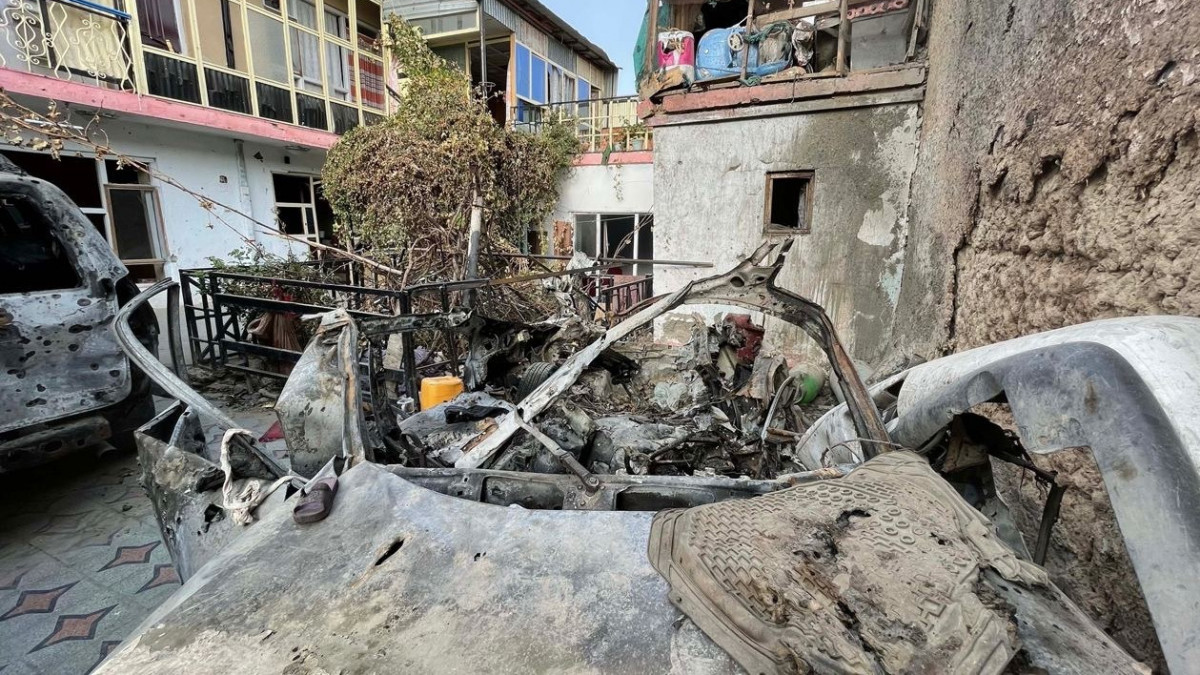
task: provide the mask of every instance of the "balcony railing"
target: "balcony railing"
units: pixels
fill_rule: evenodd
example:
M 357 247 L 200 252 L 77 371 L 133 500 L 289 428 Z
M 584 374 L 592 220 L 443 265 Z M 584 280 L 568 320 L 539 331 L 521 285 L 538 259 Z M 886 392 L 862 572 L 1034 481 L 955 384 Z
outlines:
M 80 0 L 0 0 L 0 67 L 24 70 L 61 79 L 129 90 L 135 89 L 135 72 L 130 29 L 132 16 L 115 8 Z
M 134 0 L 0 0 L 0 66 L 68 80 L 132 91 L 339 133 L 379 120 L 388 110 L 387 57 L 378 40 L 383 15 L 377 0 L 348 3 L 349 13 L 318 0 L 264 1 L 177 0 L 178 16 L 154 17 L 152 31 L 140 24 Z
M 637 114 L 638 97 L 632 96 L 600 99 L 584 100 L 541 105 L 535 105 L 522 102 L 512 112 L 513 125 L 517 128 L 537 132 L 551 119 L 563 120 L 573 125 L 586 153 L 651 150 L 653 145 L 652 131 L 640 121 Z

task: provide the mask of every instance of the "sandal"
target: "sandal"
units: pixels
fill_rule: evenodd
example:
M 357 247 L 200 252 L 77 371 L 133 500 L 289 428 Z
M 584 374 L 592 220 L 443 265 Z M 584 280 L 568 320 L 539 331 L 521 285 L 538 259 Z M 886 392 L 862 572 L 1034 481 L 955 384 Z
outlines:
M 322 521 L 328 516 L 332 509 L 334 497 L 337 490 L 337 478 L 318 479 L 301 497 L 293 511 L 293 519 L 298 524 L 310 524 Z

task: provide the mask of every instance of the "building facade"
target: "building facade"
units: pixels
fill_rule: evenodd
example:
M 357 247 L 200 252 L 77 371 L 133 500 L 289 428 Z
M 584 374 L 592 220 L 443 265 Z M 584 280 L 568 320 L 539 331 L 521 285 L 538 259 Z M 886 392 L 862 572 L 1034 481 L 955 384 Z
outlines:
M 436 52 L 490 84 L 497 122 L 536 129 L 542 117 L 552 111 L 578 121 L 580 136 L 592 155 L 623 153 L 637 145 L 646 163 L 649 135 L 637 121 L 635 100 L 613 98 L 617 69 L 604 53 L 545 7 L 522 0 L 487 2 L 395 2 L 382 6 L 373 0 L 5 0 L 0 6 L 0 87 L 18 103 L 40 113 L 55 105 L 65 124 L 92 131 L 92 138 L 114 154 L 97 160 L 94 147 L 65 147 L 60 161 L 26 147 L 6 147 L 0 151 L 30 173 L 60 185 L 90 217 L 142 284 L 177 274 L 178 270 L 205 267 L 253 241 L 272 253 L 308 255 L 308 247 L 277 237 L 274 229 L 324 244 L 336 244 L 333 215 L 321 197 L 320 173 L 328 148 L 348 129 L 379 120 L 399 103 L 401 87 L 381 40 L 385 16 L 394 12 L 419 26 Z M 117 166 L 116 154 L 147 163 L 162 180 Z M 586 197 L 592 191 L 567 184 L 568 192 L 585 195 L 580 209 L 604 212 Z M 534 224 L 534 240 L 546 241 L 547 224 Z
M 825 306 L 855 359 L 878 364 L 886 355 L 897 310 L 909 231 L 910 188 L 917 160 L 925 71 L 921 48 L 924 2 L 831 0 L 803 3 L 733 0 L 704 4 L 653 0 L 646 23 L 659 26 L 646 40 L 641 113 L 656 137 L 654 173 L 656 252 L 661 258 L 712 262 L 717 269 L 728 269 L 765 242 L 792 242 L 790 258 L 780 277 L 780 284 Z M 797 357 L 812 356 L 806 336 L 780 324 L 767 332 L 770 347 Z M 674 266 L 661 271 L 656 291 L 669 292 L 707 272 Z M 689 308 L 659 322 L 660 338 L 686 341 Z M 710 306 L 699 311 L 715 316 L 730 309 Z
M 535 0 L 385 0 L 384 8 L 421 27 L 434 52 L 469 72 L 476 86 L 483 81 L 481 74 L 485 68 L 493 102 L 492 111 L 498 121 L 534 132 L 549 117 L 569 120 L 577 128 L 584 154 L 563 182 L 560 201 L 551 217 L 530 232 L 529 252 L 567 257 L 578 251 L 593 257 L 650 259 L 653 253 L 653 136 L 637 115 L 637 96 L 616 96 L 618 69 L 606 53 Z M 653 275 L 649 265 L 617 265 L 613 270 L 633 279 Z M 486 54 L 479 50 L 486 40 Z

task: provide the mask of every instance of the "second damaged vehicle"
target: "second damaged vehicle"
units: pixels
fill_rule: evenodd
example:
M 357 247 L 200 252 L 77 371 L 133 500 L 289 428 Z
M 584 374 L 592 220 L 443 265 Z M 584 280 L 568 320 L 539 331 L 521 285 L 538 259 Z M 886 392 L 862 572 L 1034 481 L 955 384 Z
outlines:
M 278 404 L 284 429 L 304 435 L 305 471 L 294 475 L 253 445 L 249 434 L 153 360 L 119 322 L 123 345 L 178 402 L 144 428 L 139 440 L 145 480 L 184 585 L 98 669 L 97 673 L 256 672 L 1002 673 L 1007 672 L 1141 673 L 1147 671 L 1091 623 L 1032 560 L 1006 523 L 992 480 L 988 456 L 1027 463 L 1019 442 L 994 443 L 963 421 L 938 423 L 900 443 L 889 429 L 909 421 L 885 399 L 896 392 L 867 391 L 822 308 L 775 285 L 785 252 L 762 250 L 727 274 L 700 280 L 654 302 L 569 356 L 514 404 L 477 391 L 406 427 L 409 452 L 400 464 L 364 420 L 358 373 L 358 333 L 376 329 L 336 311 L 326 316 Z M 710 350 L 707 334 L 696 336 L 691 362 L 707 401 L 678 411 L 696 432 L 682 439 L 665 423 L 651 432 L 607 429 L 605 447 L 597 448 L 597 422 L 568 403 L 590 379 L 606 380 L 595 368 L 618 342 L 673 308 L 691 304 L 727 305 L 763 313 L 799 327 L 819 345 L 846 401 L 805 434 L 789 428 L 798 377 L 752 372 L 735 390 L 723 390 L 722 375 L 738 371 L 726 349 Z M 221 443 L 208 443 L 199 429 L 202 416 L 227 427 Z
M 4 157 L 0 157 L 0 473 L 43 464 L 66 454 L 116 446 L 133 449 L 133 431 L 155 415 L 149 380 L 131 365 L 114 338 L 112 324 L 118 308 L 139 293 L 127 270 L 93 224 L 58 187 L 27 175 Z M 130 313 L 130 327 L 140 344 L 156 350 L 159 326 L 149 305 Z

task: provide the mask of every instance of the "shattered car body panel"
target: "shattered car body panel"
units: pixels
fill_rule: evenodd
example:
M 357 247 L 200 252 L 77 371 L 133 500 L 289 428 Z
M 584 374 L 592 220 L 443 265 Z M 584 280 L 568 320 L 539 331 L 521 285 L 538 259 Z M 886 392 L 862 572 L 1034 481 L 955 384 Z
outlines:
M 179 566 L 186 583 L 97 672 L 143 673 L 185 670 L 273 672 L 281 669 L 450 672 L 535 672 L 584 670 L 602 672 L 737 672 L 738 653 L 722 651 L 712 637 L 673 607 L 668 582 L 651 565 L 651 521 L 662 508 L 754 504 L 791 493 L 785 511 L 802 518 L 807 509 L 806 487 L 830 485 L 826 492 L 842 493 L 845 469 L 835 467 L 759 481 L 712 476 L 596 475 L 562 460 L 569 472 L 545 475 L 461 466 L 436 470 L 382 465 L 368 461 L 362 438 L 344 437 L 338 495 L 326 520 L 301 526 L 291 520 L 282 491 L 264 502 L 257 522 L 238 531 L 229 518 L 207 518 L 224 507 L 219 491 L 200 485 L 212 479 L 212 450 L 189 446 L 190 411 L 180 407 L 145 428 L 141 438 L 144 474 L 173 554 L 207 557 Z M 764 311 L 806 328 L 824 348 L 850 402 L 844 409 L 857 440 L 879 459 L 856 470 L 879 473 L 898 461 L 879 413 L 819 307 L 773 286 L 781 259 L 766 264 L 762 251 L 729 274 L 700 281 L 660 301 L 572 357 L 552 376 L 481 434 L 464 458 L 487 443 L 503 448 L 502 430 L 526 431 L 552 451 L 557 442 L 534 434 L 536 420 L 611 343 L 681 302 L 715 302 Z M 1111 656 L 1122 671 L 1136 672 L 1136 665 L 1099 631 L 1083 632 L 1072 642 L 1053 638 L 1048 627 L 1087 625 L 1067 603 L 1022 604 L 1022 592 L 1042 592 L 1043 573 L 994 540 L 988 519 L 966 506 L 971 516 L 953 528 L 986 539 L 983 576 L 1001 570 L 993 603 L 1033 617 L 999 648 L 967 659 L 961 672 L 997 673 L 1015 653 L 1033 668 L 1062 665 L 1055 672 L 1096 672 L 1096 662 L 1070 659 L 1072 649 Z M 164 387 L 199 412 L 211 407 L 169 373 L 146 365 Z M 802 588 L 793 576 L 756 574 L 752 568 L 744 583 L 786 594 Z M 846 565 L 897 554 L 883 542 L 867 539 L 864 550 L 843 552 Z M 880 583 L 922 584 L 919 570 L 902 565 Z M 223 549 L 204 548 L 202 523 L 232 537 Z M 893 625 L 900 650 L 920 649 L 920 640 Z M 136 362 L 152 357 L 127 338 L 122 342 Z M 788 551 L 794 574 L 806 575 L 813 567 Z M 821 662 L 796 660 L 769 671 L 817 667 Z M 954 490 L 926 466 L 925 475 L 945 493 Z M 843 629 L 855 633 L 855 615 L 837 615 Z M 926 533 L 936 541 L 953 530 L 944 523 Z M 345 354 L 336 361 L 348 383 L 353 381 Z M 937 614 L 935 622 L 960 620 L 956 609 Z M 878 606 L 865 588 L 863 612 Z M 355 396 L 344 395 L 346 410 L 360 407 Z M 735 530 L 755 537 L 754 522 Z M 852 509 L 834 521 L 864 517 Z M 167 461 L 178 471 L 158 470 Z
M 0 469 L 35 464 L 114 436 L 128 435 L 153 414 L 146 381 L 136 379 L 110 328 L 121 301 L 137 293 L 125 269 L 95 227 L 56 186 L 16 172 L 0 163 L 0 273 L 9 292 L 0 295 Z M 153 343 L 157 330 L 151 310 L 142 311 L 139 338 Z
M 95 672 L 100 673 L 286 672 L 298 662 L 308 672 L 447 672 L 527 673 L 576 671 L 641 673 L 658 672 L 738 672 L 737 665 L 668 603 L 666 584 L 644 556 L 651 513 L 565 512 L 505 508 L 444 496 L 408 482 L 377 465 L 364 462 L 342 475 L 337 506 L 327 520 L 310 528 L 297 528 L 287 512 L 264 516 L 196 574 Z
M 1026 449 L 1043 455 L 1068 448 L 1088 447 L 1095 456 L 1162 647 L 1172 669 L 1183 673 L 1200 660 L 1200 645 L 1195 636 L 1195 617 L 1200 616 L 1200 590 L 1186 580 L 1200 576 L 1200 414 L 1197 393 L 1200 389 L 1200 319 L 1180 317 L 1140 317 L 1098 321 L 1007 341 L 945 357 L 907 370 L 871 388 L 877 399 L 895 401 L 895 418 L 888 424 L 895 440 L 909 447 L 921 447 L 957 417 L 981 402 L 1007 401 Z M 819 457 L 825 449 L 838 442 L 854 443 L 846 408 L 834 408 L 810 429 L 800 448 L 805 457 Z M 829 457 L 830 461 L 854 461 L 843 453 Z

